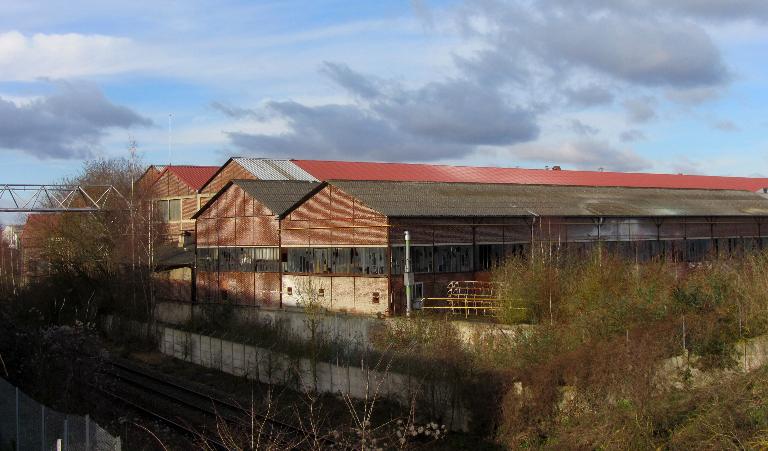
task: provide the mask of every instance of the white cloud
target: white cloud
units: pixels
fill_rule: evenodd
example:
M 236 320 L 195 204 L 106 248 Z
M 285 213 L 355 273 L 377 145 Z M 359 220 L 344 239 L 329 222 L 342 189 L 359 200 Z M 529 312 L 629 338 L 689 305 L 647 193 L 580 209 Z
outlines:
M 88 35 L 72 33 L 66 34 L 41 34 L 25 35 L 16 31 L 0 33 L 0 78 L 4 81 L 25 81 L 43 78 L 57 79 L 119 73 L 137 67 L 143 63 L 135 59 L 138 49 L 130 39 L 100 35 Z
M 647 170 L 653 166 L 651 162 L 638 154 L 633 149 L 625 147 L 618 148 L 605 141 L 590 139 L 583 139 L 575 141 L 552 145 L 538 143 L 517 145 L 508 149 L 507 153 L 519 160 L 540 162 L 552 165 L 571 165 L 580 169 L 595 170 L 601 168 L 609 170 L 626 171 L 636 171 Z

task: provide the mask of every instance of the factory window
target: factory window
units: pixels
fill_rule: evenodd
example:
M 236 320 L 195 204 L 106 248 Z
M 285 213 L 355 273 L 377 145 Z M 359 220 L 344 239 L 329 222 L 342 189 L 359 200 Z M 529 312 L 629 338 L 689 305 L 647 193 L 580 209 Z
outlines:
M 706 239 L 700 239 L 696 240 L 685 240 L 685 260 L 689 262 L 695 262 L 703 260 L 710 255 L 713 249 L 712 240 Z
M 478 271 L 488 271 L 502 264 L 504 259 L 504 245 L 500 244 L 482 244 L 478 246 Z
M 433 250 L 432 246 L 417 246 L 411 246 L 411 258 L 412 272 L 419 273 L 427 273 L 432 272 L 433 264 Z M 405 248 L 401 246 L 392 247 L 392 274 L 402 274 L 404 271 L 405 257 Z
M 238 264 L 235 271 L 250 272 L 254 270 L 254 255 L 253 248 L 235 248 L 236 257 Z
M 384 274 L 387 272 L 386 255 L 386 248 L 364 248 L 365 252 L 364 257 L 363 273 L 368 274 Z
M 263 248 L 243 247 L 222 247 L 218 248 L 198 248 L 197 253 L 197 267 L 199 271 L 244 272 L 279 272 L 279 253 L 278 248 L 274 247 Z
M 197 266 L 198 270 L 208 272 L 213 270 L 211 259 L 212 249 L 208 248 L 197 248 Z
M 181 221 L 182 217 L 181 199 L 174 199 L 169 201 L 169 221 L 174 222 Z
M 331 269 L 330 258 L 331 250 L 327 248 L 315 248 L 313 253 L 314 257 L 314 268 L 313 272 L 318 273 L 330 273 Z
M 294 273 L 309 273 L 313 272 L 313 252 L 312 248 L 291 248 L 287 250 L 287 260 L 284 268 L 285 272 Z
M 331 252 L 331 271 L 334 273 L 351 273 L 351 248 L 333 248 Z
M 254 267 L 256 272 L 279 272 L 279 249 L 276 247 L 272 247 L 268 248 L 252 248 L 254 255 Z
M 169 204 L 167 200 L 161 200 L 156 203 L 157 216 L 160 221 L 165 223 L 169 222 Z
M 219 248 L 219 271 L 224 272 L 236 271 L 239 266 L 237 255 L 236 248 L 221 247 L 223 248 Z
M 181 199 L 174 199 L 170 200 L 161 200 L 156 202 L 157 216 L 160 221 L 165 223 L 170 222 L 178 222 L 182 219 L 181 215 L 182 215 Z
M 323 273 L 346 274 L 386 274 L 386 248 L 287 248 L 284 270 L 288 273 Z
M 472 271 L 472 246 L 436 246 L 435 250 L 436 272 L 444 273 L 449 272 L 467 272 Z
M 351 257 L 351 272 L 357 274 L 386 274 L 386 266 L 385 262 L 386 248 L 352 248 Z

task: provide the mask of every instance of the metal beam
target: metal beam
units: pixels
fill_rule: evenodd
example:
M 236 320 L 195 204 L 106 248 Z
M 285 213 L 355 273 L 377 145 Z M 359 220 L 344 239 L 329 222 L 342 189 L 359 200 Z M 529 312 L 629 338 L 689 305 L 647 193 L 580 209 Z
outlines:
M 112 185 L 81 185 L 77 184 L 65 185 L 43 184 L 0 184 L 0 212 L 34 213 L 39 212 L 55 213 L 72 212 L 93 212 L 127 208 L 127 199 Z M 116 208 L 108 203 L 111 199 L 115 199 L 126 205 L 122 208 Z

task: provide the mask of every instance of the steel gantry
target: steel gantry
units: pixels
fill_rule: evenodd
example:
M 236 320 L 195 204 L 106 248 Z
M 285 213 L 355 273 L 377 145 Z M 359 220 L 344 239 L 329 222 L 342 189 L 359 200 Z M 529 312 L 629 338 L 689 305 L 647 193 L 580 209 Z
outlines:
M 24 212 L 28 213 L 41 212 L 94 212 L 107 209 L 108 201 L 112 199 L 125 201 L 125 199 L 113 185 L 87 185 L 71 184 L 67 185 L 45 184 L 0 184 L 0 212 Z

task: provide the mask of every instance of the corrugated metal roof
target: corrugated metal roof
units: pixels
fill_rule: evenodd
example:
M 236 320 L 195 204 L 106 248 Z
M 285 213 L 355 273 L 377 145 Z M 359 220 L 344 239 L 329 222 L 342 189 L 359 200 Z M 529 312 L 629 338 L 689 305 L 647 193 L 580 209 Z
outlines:
M 232 159 L 239 164 L 245 169 L 258 179 L 265 180 L 293 180 L 316 181 L 316 178 L 294 163 L 289 160 L 264 159 L 260 158 L 249 158 L 237 157 Z
M 199 191 L 206 183 L 218 170 L 220 166 L 202 166 L 180 165 L 170 165 L 165 168 L 165 171 L 171 172 L 193 189 Z
M 610 172 L 590 171 L 554 170 L 489 167 L 480 167 L 394 163 L 354 162 L 310 160 L 290 160 L 318 180 L 373 180 L 490 183 L 586 186 L 646 187 L 657 188 L 714 189 L 757 191 L 768 187 L 768 178 L 729 177 L 692 175 Z
M 588 187 L 529 185 L 415 182 L 361 181 L 335 181 L 331 183 L 375 210 L 389 217 L 411 217 L 418 216 L 441 217 L 500 216 L 628 216 L 637 217 L 660 216 L 768 216 L 768 200 L 757 194 L 743 191 L 607 187 Z
M 271 210 L 274 215 L 282 216 L 290 210 L 298 203 L 308 196 L 312 192 L 322 184 L 319 182 L 292 180 L 233 180 L 232 183 L 240 187 L 248 194 Z

